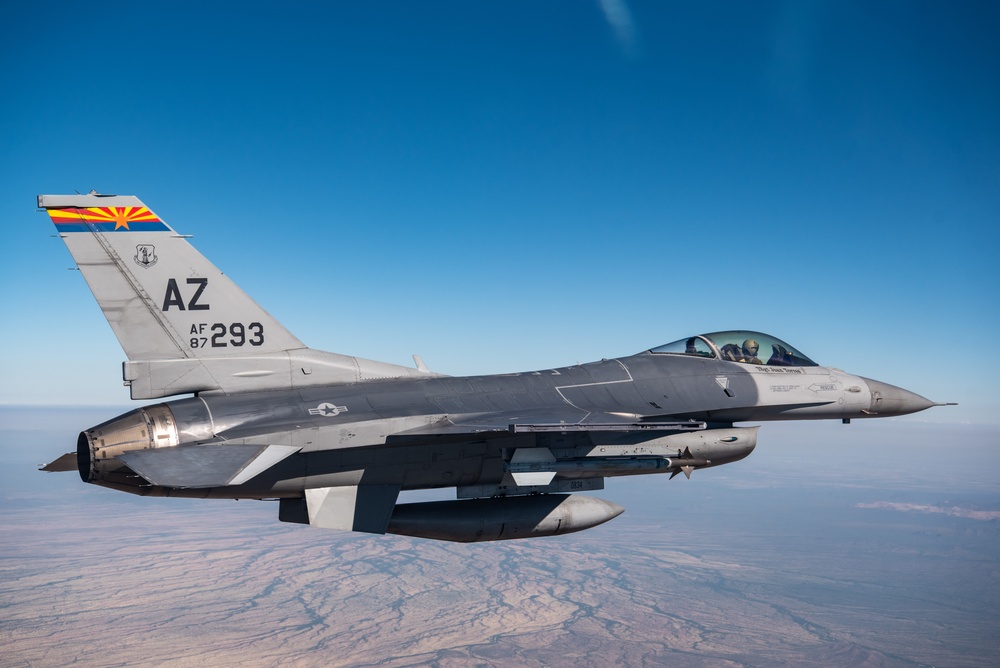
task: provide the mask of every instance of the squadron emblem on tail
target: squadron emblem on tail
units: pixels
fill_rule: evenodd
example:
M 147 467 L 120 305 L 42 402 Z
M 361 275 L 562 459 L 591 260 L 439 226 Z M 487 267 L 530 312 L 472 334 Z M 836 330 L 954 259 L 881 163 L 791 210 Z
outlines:
M 156 264 L 158 259 L 155 253 L 155 246 L 148 244 L 143 244 L 136 246 L 136 254 L 133 258 L 138 265 L 144 268 L 149 268 Z

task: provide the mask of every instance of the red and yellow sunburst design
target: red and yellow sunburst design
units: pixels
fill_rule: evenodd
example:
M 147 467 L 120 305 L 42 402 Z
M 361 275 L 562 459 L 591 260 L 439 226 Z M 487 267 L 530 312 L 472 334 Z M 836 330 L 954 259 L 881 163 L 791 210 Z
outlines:
M 55 224 L 66 231 L 82 231 L 82 229 L 95 229 L 99 231 L 151 231 L 168 229 L 156 215 L 144 206 L 118 207 L 70 208 L 49 209 L 48 213 Z

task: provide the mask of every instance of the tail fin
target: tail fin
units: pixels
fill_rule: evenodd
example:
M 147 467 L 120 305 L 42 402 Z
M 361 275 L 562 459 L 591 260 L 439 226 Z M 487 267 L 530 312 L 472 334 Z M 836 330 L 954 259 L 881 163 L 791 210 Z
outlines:
M 133 196 L 104 196 L 94 194 L 63 196 L 39 195 L 38 203 L 51 217 L 130 360 L 169 359 L 236 356 L 302 348 L 306 347 L 170 227 Z
M 92 194 L 84 195 L 38 195 L 38 206 L 47 211 L 87 282 L 130 361 L 124 364 L 124 379 L 131 387 L 133 399 L 155 398 L 189 392 L 231 392 L 287 388 L 319 384 L 356 381 L 366 378 L 423 375 L 408 368 L 310 350 L 136 197 Z

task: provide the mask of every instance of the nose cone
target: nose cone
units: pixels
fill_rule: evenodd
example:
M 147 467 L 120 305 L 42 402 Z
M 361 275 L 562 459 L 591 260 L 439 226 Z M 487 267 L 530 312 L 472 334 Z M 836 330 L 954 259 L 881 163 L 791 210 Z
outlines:
M 875 416 L 884 417 L 905 415 L 921 411 L 936 405 L 940 405 L 910 391 L 891 385 L 870 379 L 864 378 L 871 392 L 871 403 L 870 408 L 866 413 Z

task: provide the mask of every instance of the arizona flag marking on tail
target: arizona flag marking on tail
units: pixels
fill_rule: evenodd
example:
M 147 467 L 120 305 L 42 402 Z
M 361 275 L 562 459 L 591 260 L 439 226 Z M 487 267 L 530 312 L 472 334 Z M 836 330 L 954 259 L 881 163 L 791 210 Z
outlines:
M 133 232 L 170 231 L 170 228 L 145 206 L 124 206 L 120 207 L 66 208 L 48 209 L 48 214 L 60 232 Z

